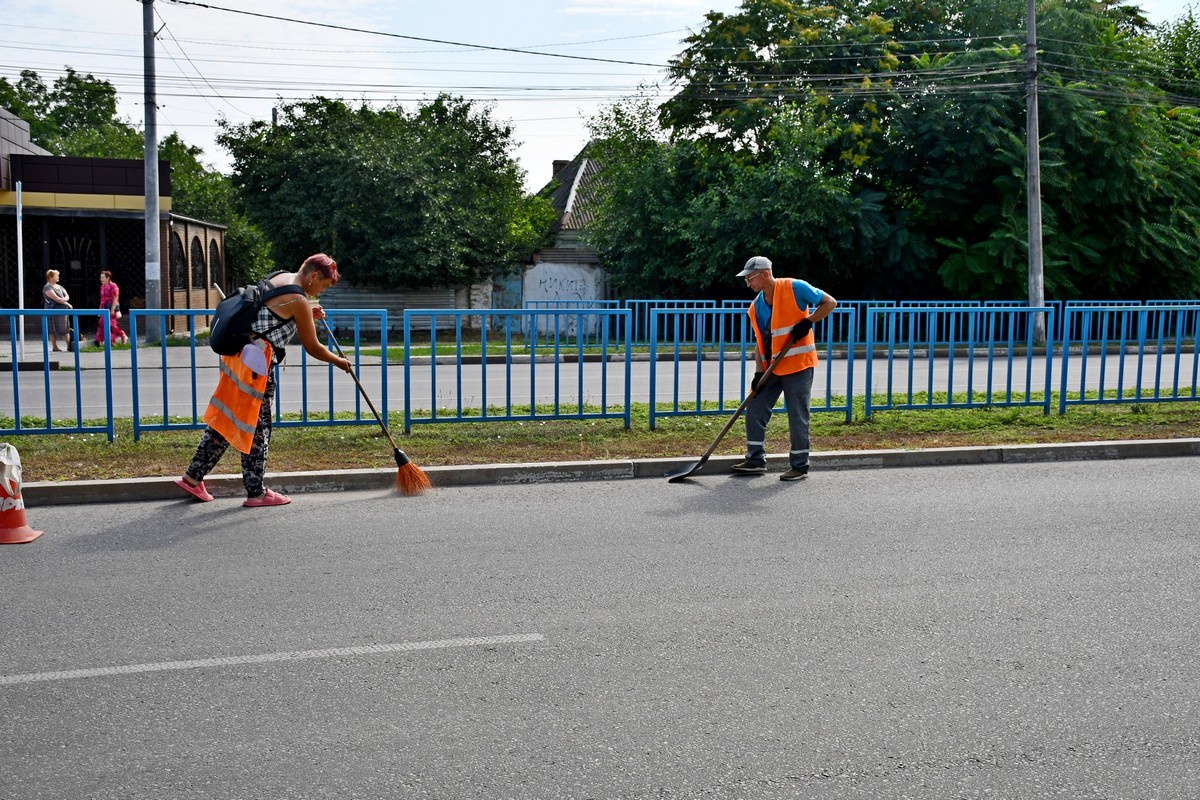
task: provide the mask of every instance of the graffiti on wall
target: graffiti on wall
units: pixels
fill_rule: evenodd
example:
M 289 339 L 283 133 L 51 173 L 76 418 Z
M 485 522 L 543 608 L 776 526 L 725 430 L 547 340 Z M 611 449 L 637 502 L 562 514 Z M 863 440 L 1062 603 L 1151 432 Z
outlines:
M 603 271 L 597 267 L 574 264 L 558 264 L 544 261 L 526 270 L 524 282 L 524 301 L 597 300 L 603 298 Z
M 605 299 L 604 272 L 597 266 L 542 262 L 529 267 L 525 272 L 523 286 L 524 301 L 527 305 L 540 303 L 594 301 Z M 575 318 L 562 316 L 559 321 L 560 334 L 575 336 Z M 553 329 L 554 323 L 548 319 L 537 320 L 539 330 Z M 593 318 L 591 325 L 596 324 Z

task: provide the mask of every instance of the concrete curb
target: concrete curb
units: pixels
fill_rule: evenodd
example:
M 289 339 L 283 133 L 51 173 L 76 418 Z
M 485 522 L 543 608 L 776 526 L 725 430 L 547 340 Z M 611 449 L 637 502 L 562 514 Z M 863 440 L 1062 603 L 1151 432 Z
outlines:
M 1200 456 L 1200 438 L 1090 442 L 977 447 L 957 447 L 902 450 L 838 451 L 812 454 L 813 473 L 825 470 L 900 468 L 1167 457 Z M 434 488 L 492 485 L 500 486 L 541 483 L 646 478 L 661 479 L 671 470 L 694 465 L 700 456 L 681 458 L 424 467 Z M 22 485 L 22 497 L 27 505 L 37 506 L 187 499 L 170 476 L 117 480 L 60 482 L 35 482 Z M 380 469 L 321 471 L 272 474 L 267 477 L 270 487 L 287 494 L 352 491 L 391 491 L 396 477 L 395 468 Z M 244 498 L 241 475 L 210 475 L 205 482 L 215 498 Z M 727 475 L 741 456 L 713 456 L 693 478 Z M 787 457 L 781 454 L 768 457 L 768 470 L 781 472 L 786 469 Z

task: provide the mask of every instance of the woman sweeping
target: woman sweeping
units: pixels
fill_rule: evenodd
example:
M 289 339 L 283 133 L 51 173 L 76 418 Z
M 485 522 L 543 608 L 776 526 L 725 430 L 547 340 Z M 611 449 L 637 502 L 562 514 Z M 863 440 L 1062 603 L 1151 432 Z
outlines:
M 112 279 L 111 271 L 103 269 L 100 273 L 100 309 L 109 309 L 109 332 L 110 342 L 114 344 L 118 343 L 127 344 L 129 340 L 127 335 L 121 330 L 118 324 L 121 314 L 119 302 L 119 287 Z M 100 316 L 94 343 L 98 346 L 103 345 L 105 337 L 105 324 L 104 317 Z
M 192 460 L 183 476 L 174 482 L 185 491 L 203 503 L 214 499 L 202 482 L 231 444 L 241 453 L 242 474 L 247 496 L 245 507 L 279 506 L 290 503 L 290 498 L 265 487 L 264 478 L 272 426 L 271 403 L 275 389 L 273 365 L 283 361 L 285 346 L 297 332 L 306 352 L 314 358 L 350 373 L 351 362 L 329 350 L 319 341 L 315 321 L 324 318 L 323 308 L 308 302 L 339 281 L 337 263 L 326 254 L 320 253 L 307 258 L 297 272 L 280 272 L 267 276 L 274 287 L 296 287 L 294 291 L 273 296 L 266 301 L 252 327 L 255 337 L 240 356 L 221 356 L 219 383 L 203 419 L 207 424 Z

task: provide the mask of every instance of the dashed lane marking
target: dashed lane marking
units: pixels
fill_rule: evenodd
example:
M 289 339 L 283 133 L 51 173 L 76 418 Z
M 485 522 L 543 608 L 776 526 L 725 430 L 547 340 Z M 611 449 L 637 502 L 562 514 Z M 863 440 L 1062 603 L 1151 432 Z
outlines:
M 438 649 L 485 646 L 542 641 L 544 636 L 534 633 L 459 638 L 371 645 L 315 650 L 283 652 L 192 660 L 150 663 L 118 666 L 0 676 L 0 685 L 82 679 L 127 674 L 170 671 L 261 663 L 270 663 L 338 657 Z

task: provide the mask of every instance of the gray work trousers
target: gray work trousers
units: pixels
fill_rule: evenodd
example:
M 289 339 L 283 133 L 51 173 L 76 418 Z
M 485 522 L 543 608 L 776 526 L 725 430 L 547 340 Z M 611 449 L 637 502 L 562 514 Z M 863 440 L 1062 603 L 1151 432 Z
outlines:
M 766 466 L 765 447 L 766 427 L 772 415 L 772 410 L 782 393 L 784 397 L 789 426 L 790 444 L 789 458 L 790 468 L 806 468 L 809 463 L 810 435 L 810 401 L 815 369 L 810 368 L 782 376 L 772 375 L 760 384 L 758 391 L 746 406 L 745 419 L 747 447 L 747 460 L 757 466 Z

